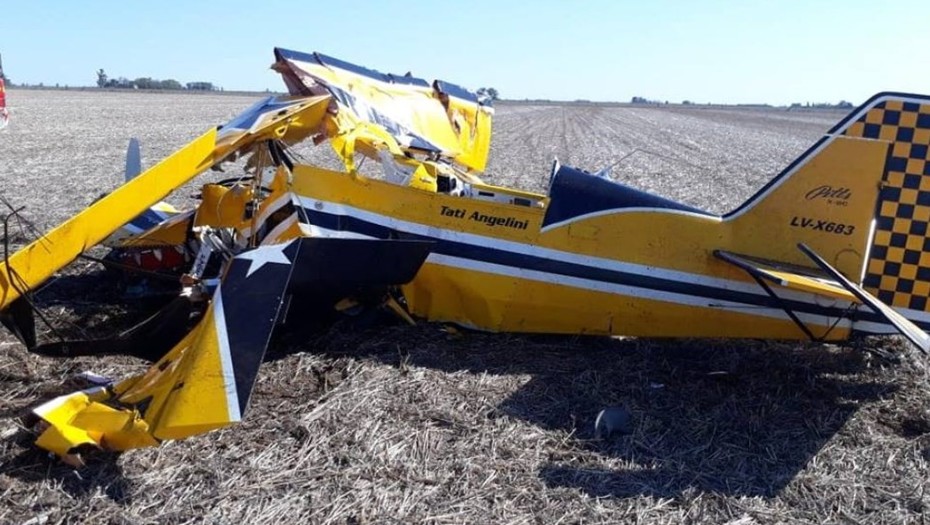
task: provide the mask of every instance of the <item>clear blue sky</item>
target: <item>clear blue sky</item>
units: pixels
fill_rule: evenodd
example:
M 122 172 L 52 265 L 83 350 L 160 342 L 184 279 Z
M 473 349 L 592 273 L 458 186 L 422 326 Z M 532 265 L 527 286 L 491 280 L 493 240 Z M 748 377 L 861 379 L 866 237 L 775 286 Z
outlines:
M 473 88 L 492 85 L 506 98 L 627 100 L 636 95 L 662 100 L 735 103 L 849 100 L 858 103 L 879 90 L 930 92 L 930 0 L 870 1 L 861 0 L 783 1 L 516 1 L 423 2 L 305 1 L 76 1 L 5 1 L 0 9 L 0 45 L 5 73 L 15 82 L 92 86 L 97 68 L 104 68 L 110 76 L 209 81 L 228 89 L 281 90 L 284 86 L 270 69 L 274 45 L 304 51 L 318 51 L 385 72 L 412 73 L 428 79 L 439 78 Z

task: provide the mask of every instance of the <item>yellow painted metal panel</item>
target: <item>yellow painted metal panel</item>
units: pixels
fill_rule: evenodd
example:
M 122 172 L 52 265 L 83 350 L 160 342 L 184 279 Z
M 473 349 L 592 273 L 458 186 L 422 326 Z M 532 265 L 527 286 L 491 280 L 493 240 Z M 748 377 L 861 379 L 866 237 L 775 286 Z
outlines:
M 489 201 L 459 197 L 401 186 L 384 181 L 306 166 L 297 165 L 293 175 L 292 191 L 299 195 L 347 205 L 402 220 L 438 228 L 530 243 L 537 238 L 545 210 L 539 207 L 498 203 Z
M 160 439 L 179 439 L 217 429 L 239 420 L 239 408 L 230 406 L 227 392 L 234 391 L 235 379 L 232 374 L 232 368 L 224 369 L 221 353 L 219 330 L 226 330 L 217 324 L 216 319 L 222 316 L 222 312 L 216 312 L 216 297 L 196 329 L 197 335 L 185 356 L 177 378 L 184 386 L 172 390 L 165 401 L 164 410 L 152 430 L 153 434 Z
M 787 316 L 771 317 L 747 307 L 745 312 L 703 306 L 697 306 L 580 288 L 549 282 L 515 278 L 472 270 L 427 263 L 420 271 L 414 281 L 402 288 L 411 312 L 432 320 L 454 322 L 496 331 L 658 337 L 700 337 L 806 339 L 806 335 Z M 809 324 L 815 334 L 830 340 L 842 340 L 849 336 L 849 328 L 832 326 L 832 320 L 823 325 Z M 767 312 L 778 311 L 768 307 Z

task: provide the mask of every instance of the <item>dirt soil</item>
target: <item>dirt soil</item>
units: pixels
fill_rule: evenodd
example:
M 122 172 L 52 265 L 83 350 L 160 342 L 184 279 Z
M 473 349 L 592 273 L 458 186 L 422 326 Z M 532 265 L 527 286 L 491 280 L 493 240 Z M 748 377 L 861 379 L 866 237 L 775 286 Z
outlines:
M 34 437 L 18 419 L 30 405 L 68 391 L 67 378 L 84 369 L 119 378 L 145 370 L 146 363 L 129 357 L 53 359 L 31 355 L 5 331 L 0 334 L 0 522 L 5 523 L 669 523 L 924 523 L 930 458 L 930 393 L 926 361 L 894 338 L 874 338 L 852 346 L 740 340 L 660 340 L 479 334 L 426 323 L 414 327 L 386 325 L 361 330 L 340 325 L 306 337 L 278 336 L 261 371 L 245 421 L 235 427 L 156 448 L 96 456 L 82 469 L 69 468 L 31 446 Z M 640 107 L 499 105 L 488 181 L 544 192 L 552 160 L 595 171 L 637 151 L 612 170 L 617 180 L 719 213 L 734 208 L 807 148 L 842 115 L 837 113 Z M 44 231 L 121 182 L 126 143 L 132 135 L 141 139 L 146 166 L 251 104 L 252 97 L 61 91 L 11 91 L 7 93 L 12 112 L 10 127 L 0 133 L 0 193 Z M 108 289 L 106 276 L 94 263 L 77 262 L 37 295 L 44 312 L 66 336 L 110 333 L 139 318 L 139 305 Z M 608 406 L 624 406 L 632 415 L 632 433 L 597 439 L 593 428 L 597 412 Z M 897 363 L 874 356 L 871 348 L 901 356 Z M 333 159 L 323 150 L 304 154 L 322 163 Z M 172 199 L 181 205 L 196 188 L 190 185 Z M 13 231 L 13 244 L 29 239 L 29 231 Z

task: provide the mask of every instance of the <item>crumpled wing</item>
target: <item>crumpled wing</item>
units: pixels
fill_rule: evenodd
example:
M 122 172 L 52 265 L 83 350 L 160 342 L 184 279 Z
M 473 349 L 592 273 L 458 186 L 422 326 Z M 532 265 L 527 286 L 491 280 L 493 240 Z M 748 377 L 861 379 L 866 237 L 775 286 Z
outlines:
M 96 245 L 173 191 L 197 175 L 232 155 L 248 153 L 255 144 L 274 139 L 294 143 L 320 131 L 329 101 L 329 97 L 268 97 L 217 130 L 212 129 L 143 173 L 135 177 L 16 253 L 0 266 L 0 313 L 26 291 L 34 288 L 86 250 Z
M 328 94 L 323 96 L 297 97 L 268 97 L 259 101 L 220 127 L 217 133 L 214 155 L 214 162 L 219 163 L 234 154 L 242 155 L 250 152 L 253 146 L 268 140 L 279 140 L 287 144 L 295 144 L 314 134 L 322 132 L 322 124 L 331 98 Z
M 483 171 L 486 164 L 490 141 L 492 109 L 481 103 L 475 95 L 462 88 L 440 80 L 431 84 L 422 79 L 407 75 L 384 74 L 317 53 L 310 54 L 276 48 L 274 69 L 281 73 L 291 94 L 298 95 L 312 95 L 331 94 L 341 112 L 350 113 L 354 119 L 381 127 L 392 136 L 403 149 L 414 151 L 437 153 L 476 171 Z

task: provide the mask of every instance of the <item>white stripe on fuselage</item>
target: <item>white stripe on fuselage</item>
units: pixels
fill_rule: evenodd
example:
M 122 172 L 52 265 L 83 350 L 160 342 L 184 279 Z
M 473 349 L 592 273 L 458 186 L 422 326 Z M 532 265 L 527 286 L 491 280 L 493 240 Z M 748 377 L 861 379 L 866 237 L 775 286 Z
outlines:
M 410 222 L 345 205 L 301 197 L 301 205 L 308 209 L 330 214 L 358 218 L 388 228 L 424 236 L 481 247 L 488 247 L 518 254 L 539 257 L 556 261 L 582 265 L 595 268 L 677 281 L 685 283 L 704 285 L 731 291 L 736 291 L 760 295 L 765 295 L 756 285 L 745 282 L 709 277 L 703 275 L 620 261 L 599 257 L 574 253 L 482 235 L 468 233 Z
M 626 285 L 509 266 L 440 254 L 432 253 L 425 262 L 446 266 L 547 283 L 600 292 L 699 307 L 718 309 L 776 319 L 790 320 L 784 310 L 736 302 L 658 290 L 650 288 Z M 796 313 L 799 319 L 809 324 L 814 324 L 826 327 L 836 322 L 836 318 L 804 313 Z M 847 328 L 851 325 L 847 319 L 838 323 L 841 328 Z
M 335 215 L 352 216 L 390 229 L 482 247 L 487 247 L 569 263 L 686 283 L 751 294 L 763 298 L 769 298 L 756 285 L 673 270 L 664 269 L 567 252 L 479 235 L 443 229 L 405 221 L 345 205 L 301 197 L 301 204 L 306 208 Z M 674 292 L 659 291 L 652 288 L 618 284 L 527 269 L 439 254 L 431 253 L 425 262 L 441 265 L 564 285 L 573 287 L 689 305 L 721 309 L 778 319 L 791 319 L 783 310 Z M 850 328 L 850 320 L 797 312 L 797 317 L 806 323 L 827 327 L 835 325 L 841 328 Z M 313 235 L 324 237 L 359 238 L 373 238 L 360 233 L 341 230 L 332 230 L 311 224 L 310 229 Z M 815 302 L 821 297 L 813 295 L 786 290 L 780 295 L 786 299 L 804 302 L 816 307 L 825 307 Z M 834 307 L 844 308 L 849 306 L 849 302 L 837 301 Z

